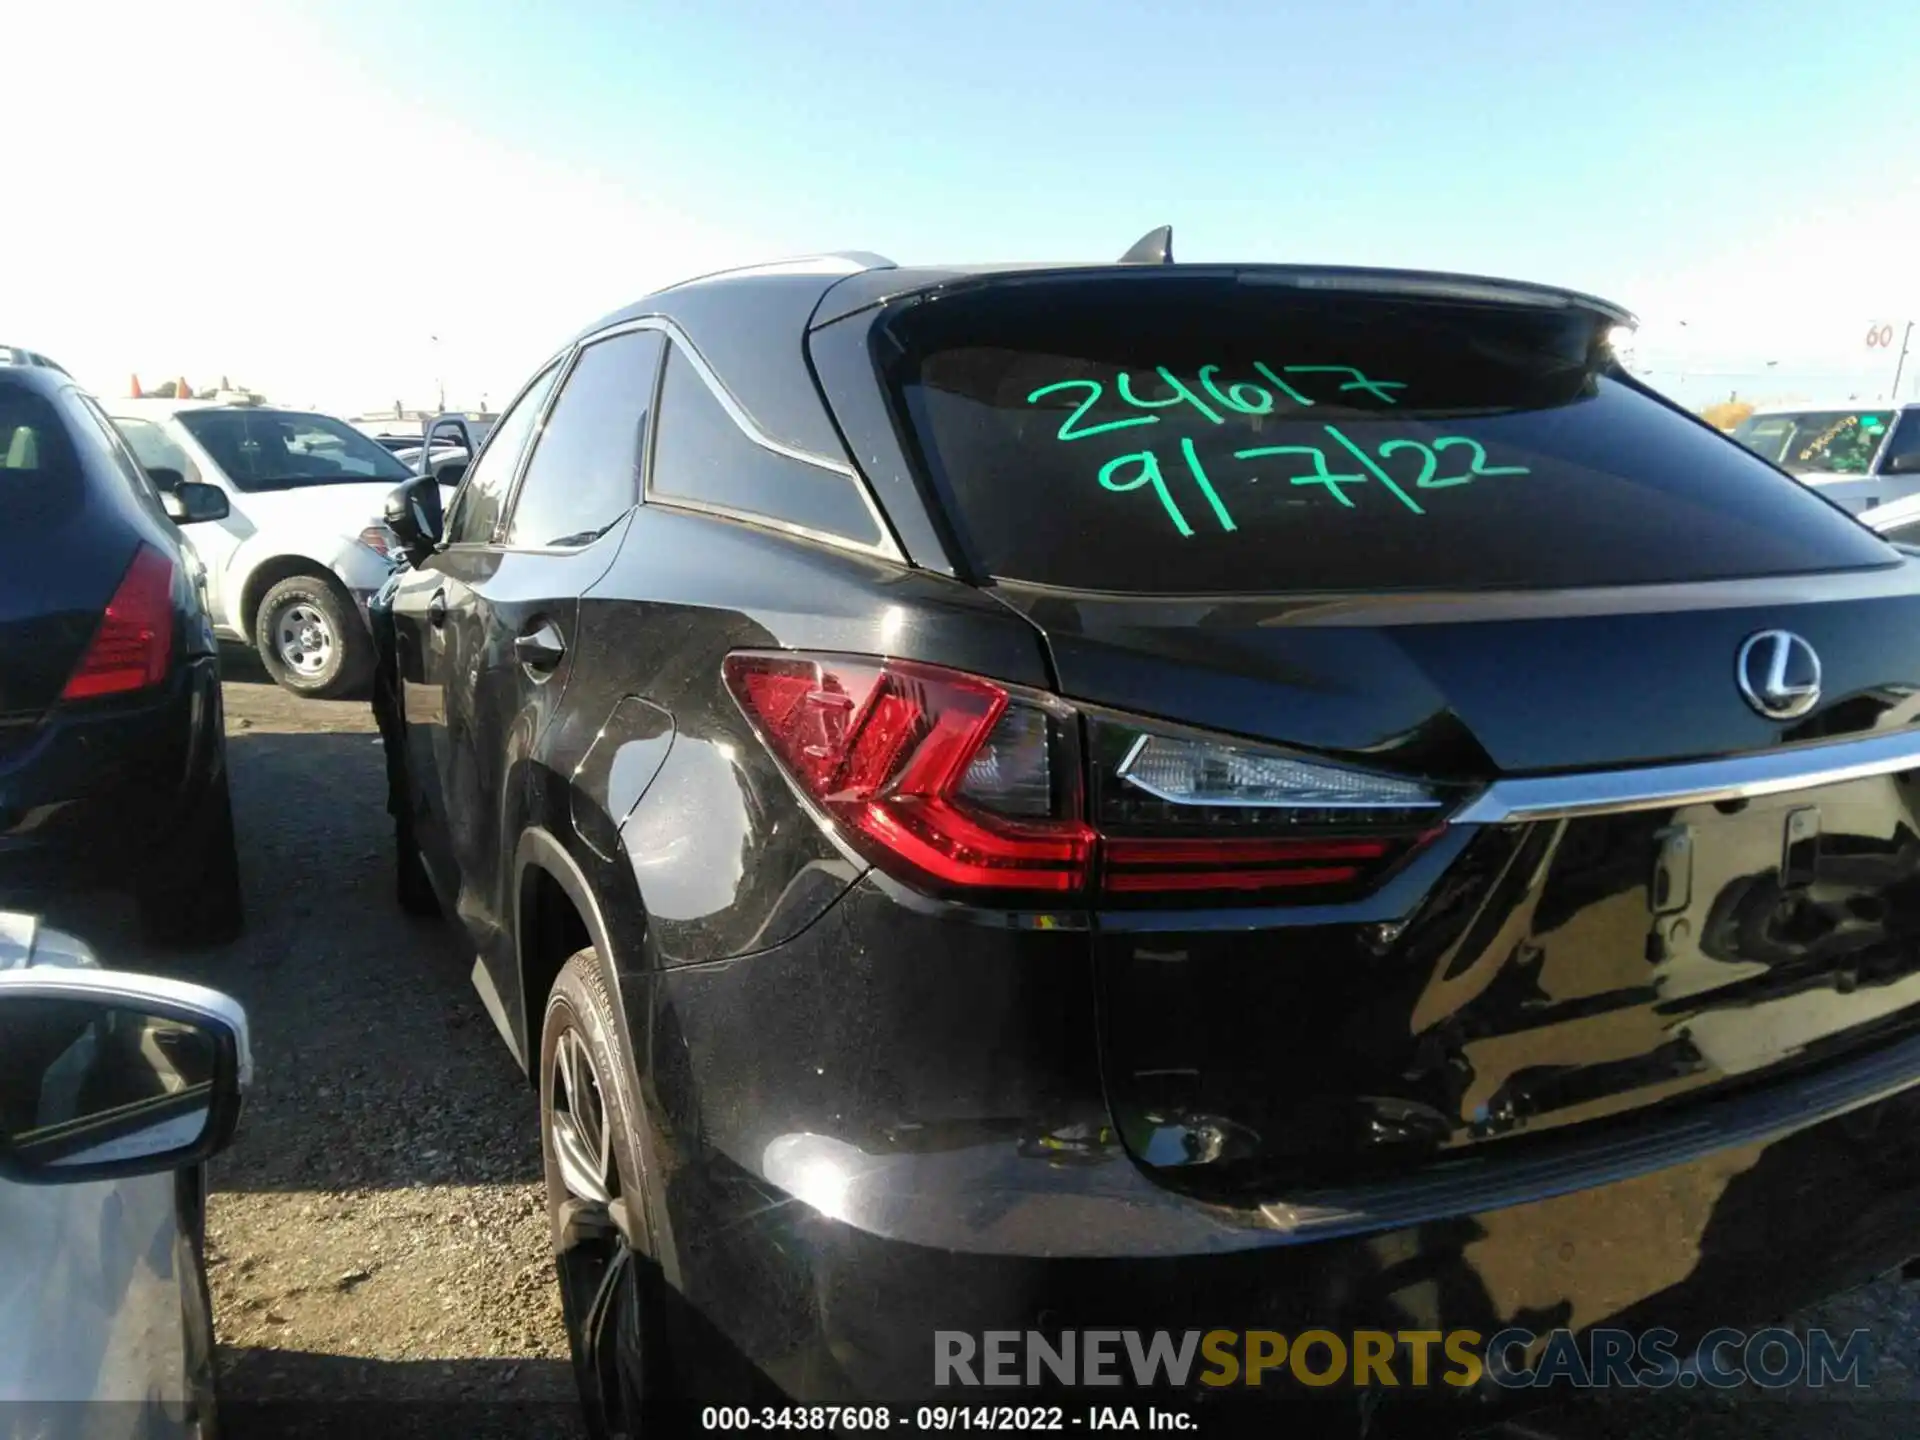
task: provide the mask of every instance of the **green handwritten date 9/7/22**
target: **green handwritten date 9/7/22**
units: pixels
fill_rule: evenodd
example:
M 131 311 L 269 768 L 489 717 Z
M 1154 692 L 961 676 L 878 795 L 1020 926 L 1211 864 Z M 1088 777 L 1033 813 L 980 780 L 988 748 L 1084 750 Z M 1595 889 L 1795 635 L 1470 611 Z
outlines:
M 1442 436 L 1426 441 L 1397 437 L 1386 441 L 1371 455 L 1334 424 L 1320 427 L 1361 469 L 1344 473 L 1330 470 L 1327 450 L 1309 445 L 1257 446 L 1232 452 L 1236 460 L 1253 461 L 1284 456 L 1303 457 L 1311 462 L 1311 472 L 1288 477 L 1291 486 L 1323 486 L 1341 506 L 1358 508 L 1344 487 L 1376 481 L 1400 503 L 1417 516 L 1427 513 L 1412 491 L 1452 488 L 1480 478 L 1528 474 L 1528 467 L 1490 465 L 1483 445 L 1468 436 Z M 1145 450 L 1115 457 L 1102 466 L 1098 476 L 1101 487 L 1120 494 L 1150 486 L 1180 536 L 1191 537 L 1195 532 L 1170 487 L 1156 452 Z M 1182 462 L 1222 531 L 1234 532 L 1238 527 L 1189 437 L 1179 440 Z M 1395 479 L 1383 462 L 1408 451 L 1419 460 L 1419 472 L 1408 487 Z M 1442 453 L 1458 450 L 1467 468 L 1456 474 L 1441 475 Z

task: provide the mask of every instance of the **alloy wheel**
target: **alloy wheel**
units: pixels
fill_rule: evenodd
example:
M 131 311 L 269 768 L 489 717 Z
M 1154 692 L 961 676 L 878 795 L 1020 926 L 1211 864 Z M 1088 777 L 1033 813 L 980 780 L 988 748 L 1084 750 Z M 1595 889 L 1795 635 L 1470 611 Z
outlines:
M 582 1391 L 596 1435 L 631 1436 L 640 1433 L 637 1377 L 640 1348 L 641 1301 L 636 1258 L 613 1218 L 623 1195 L 613 1143 L 613 1121 L 586 1036 L 570 1025 L 560 1034 L 553 1056 L 548 1119 L 549 1196 L 554 1200 L 553 1230 L 563 1311 Z

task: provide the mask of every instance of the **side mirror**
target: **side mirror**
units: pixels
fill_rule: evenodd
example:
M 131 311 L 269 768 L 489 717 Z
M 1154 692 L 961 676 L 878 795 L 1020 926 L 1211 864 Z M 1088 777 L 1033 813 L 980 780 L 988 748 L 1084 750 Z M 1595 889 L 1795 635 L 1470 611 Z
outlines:
M 172 492 L 178 490 L 185 481 L 183 473 L 175 468 L 149 466 L 144 469 L 155 487 L 163 492 Z
M 230 506 L 224 491 L 213 485 L 183 480 L 174 487 L 162 491 L 162 502 L 168 516 L 177 524 L 183 525 L 223 519 L 230 514 Z
M 35 968 L 0 974 L 0 1178 L 27 1184 L 73 1183 L 177 1170 L 199 1164 L 228 1145 L 252 1071 L 247 1022 L 239 1003 L 216 991 L 174 979 L 100 970 Z
M 439 485 L 431 476 L 422 476 L 397 487 L 388 495 L 383 512 L 384 523 L 400 540 L 410 559 L 417 564 L 439 544 L 442 537 L 443 515 Z
M 469 467 L 467 461 L 449 461 L 435 469 L 434 476 L 440 486 L 457 486 L 464 477 Z
M 1920 474 L 1920 450 L 1911 450 L 1899 455 L 1891 457 L 1883 463 L 1880 473 L 1892 475 Z

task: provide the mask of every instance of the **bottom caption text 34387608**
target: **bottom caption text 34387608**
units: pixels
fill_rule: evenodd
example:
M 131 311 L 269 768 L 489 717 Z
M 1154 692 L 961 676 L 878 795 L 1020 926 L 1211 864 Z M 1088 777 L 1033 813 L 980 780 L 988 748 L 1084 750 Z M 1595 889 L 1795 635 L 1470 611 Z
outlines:
M 816 1433 L 893 1432 L 911 1435 L 956 1432 L 1055 1432 L 1140 1431 L 1174 1433 L 1198 1429 L 1194 1416 L 1182 1408 L 1153 1405 L 1011 1405 L 957 1404 L 906 1406 L 706 1406 L 700 1412 L 700 1429 L 709 1432 L 811 1431 Z

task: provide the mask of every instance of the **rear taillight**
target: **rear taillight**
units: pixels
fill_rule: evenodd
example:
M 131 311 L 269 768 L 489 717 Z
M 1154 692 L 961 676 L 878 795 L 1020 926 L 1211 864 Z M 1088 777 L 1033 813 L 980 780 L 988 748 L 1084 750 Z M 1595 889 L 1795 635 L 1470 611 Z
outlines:
M 1273 892 L 1274 899 L 1328 899 L 1328 893 L 1361 891 L 1431 833 L 1445 810 L 1440 796 L 1418 781 L 1314 761 L 1258 745 L 1105 714 L 1087 715 L 1092 816 L 1103 837 L 1101 886 L 1114 893 Z
M 841 823 L 856 846 L 884 868 L 939 888 L 1064 892 L 1082 889 L 1089 875 L 1093 834 L 1077 816 L 1078 798 L 1070 785 L 1055 791 L 1052 725 L 997 684 L 952 671 L 909 663 L 737 654 L 724 662 L 727 684 L 765 742 L 814 802 Z
M 110 600 L 83 657 L 63 688 L 62 700 L 79 700 L 142 690 L 163 682 L 170 666 L 174 624 L 173 593 L 174 563 L 153 548 L 142 545 Z
M 1221 897 L 1270 903 L 1325 901 L 1361 892 L 1436 830 L 1448 802 L 1418 781 L 1325 764 L 1271 749 L 1101 712 L 1082 712 L 1053 699 L 936 666 L 859 658 L 739 653 L 724 662 L 726 683 L 757 732 L 811 801 L 882 869 L 931 890 L 1093 893 L 1112 904 Z

